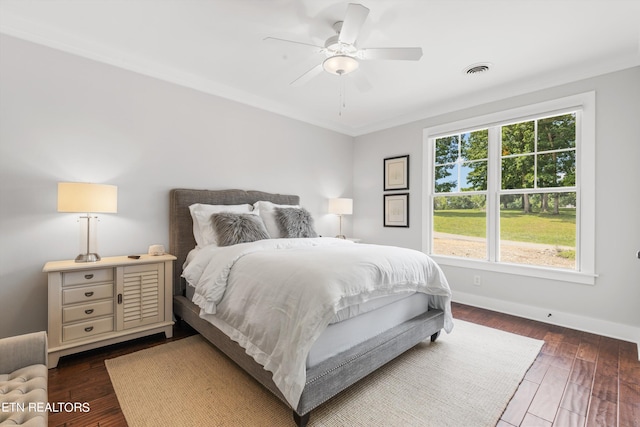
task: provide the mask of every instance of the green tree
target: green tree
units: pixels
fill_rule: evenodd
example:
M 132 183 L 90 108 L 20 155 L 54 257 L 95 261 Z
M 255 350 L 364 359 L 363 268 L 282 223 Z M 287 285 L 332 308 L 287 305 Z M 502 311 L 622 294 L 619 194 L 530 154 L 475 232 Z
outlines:
M 436 139 L 435 146 L 435 189 L 436 193 L 450 192 L 457 187 L 457 176 L 450 180 L 445 180 L 452 175 L 452 171 L 456 165 L 456 161 L 458 157 L 459 141 L 458 135 L 455 135 Z
M 487 164 L 488 152 L 488 129 L 485 129 L 464 134 L 461 146 L 461 152 L 463 160 L 465 160 L 465 164 L 470 170 L 467 176 L 467 180 L 471 185 L 470 190 L 482 191 L 487 189 L 487 184 L 488 168 Z
M 575 185 L 576 169 L 576 114 L 572 113 L 552 117 L 509 124 L 501 127 L 501 188 L 507 190 L 562 187 Z M 436 139 L 435 188 L 437 193 L 452 192 L 459 188 L 463 191 L 482 191 L 488 189 L 488 130 L 486 129 Z M 507 195 L 500 198 L 504 208 L 520 203 L 519 207 L 525 213 L 532 213 L 532 200 L 536 203 L 535 208 L 545 212 L 552 210 L 557 214 L 563 202 L 561 198 L 564 193 L 543 194 L 534 200 L 528 193 L 521 196 Z M 466 172 L 466 182 L 458 182 L 458 171 Z M 569 201 L 564 205 L 576 205 Z M 553 196 L 553 204 L 548 198 Z M 457 200 L 455 204 L 463 203 Z M 448 201 L 446 205 L 453 203 Z
M 535 173 L 534 169 L 535 161 L 534 155 L 535 145 L 535 125 L 534 121 L 529 121 L 512 124 L 502 127 L 502 143 L 501 152 L 503 157 L 501 162 L 502 180 L 502 189 L 510 189 L 533 188 Z M 531 209 L 528 196 L 526 193 L 522 199 L 522 209 L 524 213 L 530 213 Z
M 539 188 L 543 188 L 575 185 L 575 114 L 567 114 L 538 120 L 537 144 L 538 156 L 537 184 Z M 553 214 L 559 214 L 559 193 L 554 193 Z M 544 194 L 542 202 L 542 212 L 549 212 L 548 194 Z M 558 150 L 571 150 L 569 151 L 556 151 Z

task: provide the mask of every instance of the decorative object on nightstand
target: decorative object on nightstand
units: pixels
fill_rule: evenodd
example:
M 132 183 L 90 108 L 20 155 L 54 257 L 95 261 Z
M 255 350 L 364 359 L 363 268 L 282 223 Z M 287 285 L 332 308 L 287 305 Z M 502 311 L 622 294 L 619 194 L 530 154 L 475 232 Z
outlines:
M 75 262 L 81 263 L 88 262 L 96 262 L 100 260 L 100 256 L 96 252 L 97 248 L 96 240 L 97 216 L 91 214 L 100 213 L 117 213 L 117 187 L 112 185 L 95 184 L 87 183 L 72 183 L 64 182 L 58 184 L 58 212 L 86 213 L 86 216 L 81 216 L 79 221 L 81 228 L 80 236 L 81 242 L 81 252 L 83 249 L 85 253 L 81 253 L 76 257 Z
M 156 244 L 149 246 L 148 253 L 150 255 L 156 256 L 165 254 L 165 250 L 164 245 Z
M 339 216 L 340 223 L 339 234 L 335 237 L 345 239 L 346 237 L 342 233 L 342 215 L 351 215 L 353 211 L 353 200 L 349 198 L 334 198 L 329 200 L 329 213 L 336 214 Z
M 145 254 L 103 258 L 91 264 L 79 264 L 72 260 L 48 262 L 42 270 L 48 274 L 48 368 L 57 367 L 59 357 L 144 336 L 164 332 L 168 339 L 172 336 L 173 315 L 172 304 L 173 280 L 173 264 L 177 257 L 167 254 L 154 256 Z

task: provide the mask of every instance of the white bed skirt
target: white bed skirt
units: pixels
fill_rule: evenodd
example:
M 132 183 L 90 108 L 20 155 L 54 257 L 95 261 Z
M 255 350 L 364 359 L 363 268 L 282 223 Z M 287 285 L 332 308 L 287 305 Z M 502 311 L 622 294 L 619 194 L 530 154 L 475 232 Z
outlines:
M 312 347 L 307 358 L 306 367 L 311 368 L 330 358 L 383 332 L 394 327 L 427 311 L 428 307 L 429 296 L 422 293 L 408 293 L 410 294 L 386 296 L 374 299 L 355 307 L 349 307 L 349 314 L 343 310 L 336 314 L 336 318 L 319 337 Z M 194 291 L 194 287 L 187 286 L 186 297 L 191 301 Z M 211 320 L 212 314 L 204 317 L 204 319 L 215 325 Z

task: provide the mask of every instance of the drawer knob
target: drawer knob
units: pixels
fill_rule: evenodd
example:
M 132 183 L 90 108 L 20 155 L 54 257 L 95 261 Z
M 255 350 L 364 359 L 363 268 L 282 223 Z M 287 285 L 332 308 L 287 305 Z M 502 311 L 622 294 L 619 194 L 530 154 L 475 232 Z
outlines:
M 87 297 L 90 297 L 95 293 L 92 291 L 88 292 L 86 292 L 83 294 Z
M 88 280 L 93 278 L 94 276 L 94 274 L 86 274 L 85 273 L 84 278 Z
M 88 315 L 93 313 L 94 311 L 94 309 L 88 309 L 84 311 L 86 312 L 85 313 Z
M 88 327 L 84 328 L 85 332 L 91 332 L 93 330 L 93 326 Z

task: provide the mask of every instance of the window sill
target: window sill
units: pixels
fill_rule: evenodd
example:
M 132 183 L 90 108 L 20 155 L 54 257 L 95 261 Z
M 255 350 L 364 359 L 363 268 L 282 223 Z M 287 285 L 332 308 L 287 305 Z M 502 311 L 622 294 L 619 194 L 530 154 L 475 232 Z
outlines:
M 441 266 L 448 266 L 488 271 L 515 275 L 519 276 L 532 277 L 588 285 L 595 285 L 596 274 L 580 272 L 576 271 L 533 266 L 502 263 L 501 264 L 480 260 L 476 260 L 433 255 L 429 256 Z

